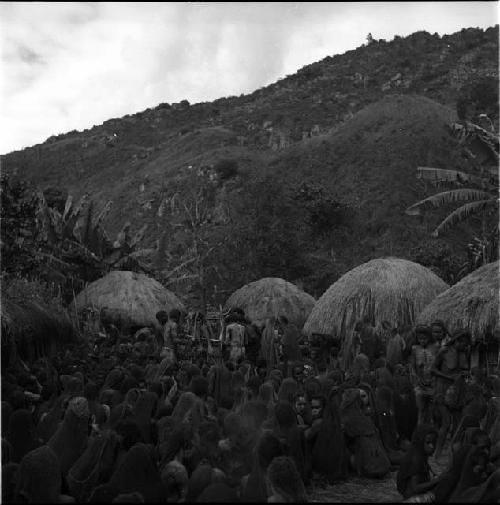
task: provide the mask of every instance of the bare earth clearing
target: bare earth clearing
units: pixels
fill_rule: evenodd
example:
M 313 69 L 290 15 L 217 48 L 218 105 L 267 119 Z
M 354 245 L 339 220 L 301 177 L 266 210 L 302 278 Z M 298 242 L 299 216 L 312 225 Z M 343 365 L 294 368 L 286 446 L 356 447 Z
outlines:
M 309 497 L 309 502 L 321 502 L 340 503 L 344 502 L 361 503 L 390 503 L 401 502 L 402 498 L 396 488 L 396 478 L 397 472 L 393 471 L 385 479 L 375 479 L 355 477 L 350 477 L 348 481 L 339 484 L 322 486 L 319 482 L 315 482 Z M 443 472 L 447 467 L 448 457 L 444 455 L 438 462 L 432 457 L 429 462 L 434 472 L 438 474 Z

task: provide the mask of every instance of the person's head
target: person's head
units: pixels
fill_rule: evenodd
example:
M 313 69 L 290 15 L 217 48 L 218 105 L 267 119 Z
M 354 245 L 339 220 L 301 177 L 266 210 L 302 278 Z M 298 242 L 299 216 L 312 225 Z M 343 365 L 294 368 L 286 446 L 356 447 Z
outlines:
M 465 430 L 464 443 L 479 447 L 484 450 L 489 454 L 491 449 L 491 439 L 486 431 L 478 427 L 470 427 Z
M 434 321 L 431 325 L 431 329 L 432 337 L 435 341 L 439 343 L 444 339 L 447 334 L 447 330 L 444 322 L 443 321 L 439 319 Z
M 488 452 L 484 449 L 476 446 L 470 452 L 467 457 L 469 460 L 467 465 L 470 469 L 472 473 L 481 478 L 481 480 L 485 479 L 487 475 L 486 471 L 489 460 L 489 456 Z
M 257 369 L 257 373 L 262 382 L 264 382 L 266 378 L 267 372 L 267 361 L 263 358 L 259 358 L 256 365 Z
M 29 452 L 24 456 L 18 469 L 16 496 L 27 503 L 46 502 L 57 502 L 61 493 L 62 475 L 59 459 L 48 445 L 43 446 Z
M 452 345 L 459 351 L 465 351 L 471 343 L 471 336 L 470 332 L 466 329 L 461 329 L 454 331 L 451 338 L 450 345 Z
M 199 449 L 203 457 L 209 457 L 214 454 L 217 449 L 218 444 L 221 437 L 220 429 L 216 421 L 205 421 L 200 424 L 198 429 L 199 439 Z
M 275 409 L 274 415 L 278 425 L 281 429 L 286 430 L 297 425 L 297 420 L 295 410 L 289 402 L 283 402 L 281 401 L 276 404 Z
M 130 419 L 124 419 L 119 421 L 116 425 L 115 430 L 120 437 L 121 445 L 125 451 L 127 451 L 138 442 L 143 442 L 142 435 L 140 429 L 138 425 L 134 420 Z
M 166 491 L 168 503 L 176 503 L 184 501 L 187 493 L 189 479 L 187 469 L 179 462 L 175 460 L 167 463 L 161 472 L 161 479 Z
M 486 371 L 484 367 L 472 367 L 470 373 L 472 382 L 480 384 L 484 384 L 486 380 Z
M 285 449 L 279 439 L 275 435 L 268 431 L 264 431 L 260 436 L 257 442 L 256 449 L 257 460 L 262 470 L 266 470 L 275 457 L 285 455 Z
M 307 401 L 305 395 L 306 394 L 300 393 L 295 396 L 294 407 L 295 405 L 295 410 L 297 414 L 302 415 L 306 412 L 307 406 Z
M 277 369 L 274 369 L 270 371 L 269 376 L 269 381 L 272 382 L 276 392 L 278 391 L 281 384 L 283 380 L 283 375 L 281 371 Z
M 140 492 L 136 491 L 135 492 L 119 494 L 113 499 L 112 503 L 144 503 L 145 501 L 143 496 Z
M 422 347 L 426 347 L 430 342 L 432 337 L 431 329 L 428 326 L 424 325 L 418 325 L 415 330 L 415 333 L 418 344 L 422 346 Z
M 438 434 L 436 428 L 427 424 L 423 424 L 418 426 L 413 434 L 412 439 L 412 449 L 420 453 L 426 457 L 430 457 L 434 452 L 436 447 L 437 439 Z
M 363 388 L 360 388 L 359 390 L 360 394 L 360 398 L 362 406 L 369 406 L 370 400 L 369 398 L 369 394 L 367 390 Z
M 205 400 L 208 394 L 209 384 L 207 379 L 201 375 L 197 375 L 192 378 L 190 384 L 190 390 L 198 397 Z
M 206 487 L 200 494 L 197 500 L 198 503 L 233 503 L 238 502 L 238 495 L 235 489 L 226 484 L 222 482 L 215 482 Z
M 302 383 L 305 379 L 304 374 L 304 369 L 302 363 L 298 363 L 293 366 L 292 371 L 292 376 L 298 383 Z
M 267 477 L 273 494 L 277 494 L 288 502 L 297 502 L 304 501 L 305 493 L 303 482 L 294 462 L 290 457 L 284 456 L 278 456 L 273 459 L 267 470 Z
M 311 412 L 312 418 L 313 420 L 321 418 L 323 414 L 323 410 L 325 405 L 325 397 L 321 395 L 316 395 L 311 398 Z

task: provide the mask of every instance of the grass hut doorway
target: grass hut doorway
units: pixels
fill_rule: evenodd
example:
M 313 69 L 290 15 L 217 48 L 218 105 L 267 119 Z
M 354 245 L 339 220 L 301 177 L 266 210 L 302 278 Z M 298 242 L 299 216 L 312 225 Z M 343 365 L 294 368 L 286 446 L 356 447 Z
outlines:
M 130 271 L 112 271 L 102 278 L 90 284 L 76 296 L 75 303 L 78 312 L 82 312 L 86 309 L 97 309 L 119 328 L 123 331 L 131 331 L 134 327 L 157 326 L 156 313 L 161 310 L 168 311 L 175 309 L 185 312 L 184 304 L 175 294 L 168 290 L 157 281 L 143 274 Z
M 334 283 L 318 300 L 304 326 L 304 333 L 309 336 L 315 333 L 329 334 L 339 339 L 341 343 L 341 351 L 344 355 L 350 344 L 356 323 L 367 318 L 375 326 L 389 323 L 392 328 L 413 325 L 419 313 L 439 294 L 447 289 L 448 285 L 430 270 L 419 264 L 403 259 L 390 257 L 371 260 L 349 271 Z
M 225 310 L 238 307 L 244 310 L 247 317 L 251 322 L 261 327 L 265 324 L 266 319 L 282 315 L 301 329 L 315 303 L 315 298 L 303 291 L 295 285 L 280 278 L 263 278 L 245 285 L 233 293 L 225 303 Z

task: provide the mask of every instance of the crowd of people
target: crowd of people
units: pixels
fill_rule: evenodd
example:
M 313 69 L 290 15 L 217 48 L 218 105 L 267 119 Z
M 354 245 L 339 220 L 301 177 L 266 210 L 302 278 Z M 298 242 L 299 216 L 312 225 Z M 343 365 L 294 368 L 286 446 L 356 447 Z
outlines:
M 213 338 L 201 316 L 197 320 L 195 335 L 186 330 L 179 311 L 157 313 L 159 327 L 144 328 L 129 334 L 106 322 L 104 334 L 87 340 L 85 344 L 27 364 L 19 359 L 2 372 L 2 502 L 172 502 L 305 502 L 314 485 L 334 485 L 354 477 L 384 478 L 393 473 L 401 499 L 410 502 L 498 502 L 500 498 L 500 381 L 498 372 L 470 366 L 470 336 L 466 330 L 449 334 L 441 321 L 404 332 L 385 323 L 376 329 L 368 319 L 359 322 L 345 346 L 317 344 L 314 338 L 305 340 L 298 328 L 285 317 L 271 318 L 261 327 L 251 323 L 239 308 L 226 315 L 221 338 Z M 432 462 L 447 457 L 448 467 L 436 475 Z

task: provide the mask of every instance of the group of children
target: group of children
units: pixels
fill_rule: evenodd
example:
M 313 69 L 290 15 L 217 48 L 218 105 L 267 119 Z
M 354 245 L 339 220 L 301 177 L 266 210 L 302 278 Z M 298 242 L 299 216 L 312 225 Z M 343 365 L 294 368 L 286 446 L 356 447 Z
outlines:
M 396 475 L 396 487 L 405 501 L 472 502 L 497 502 L 500 498 L 500 381 L 497 373 L 486 376 L 479 368 L 466 376 L 467 332 L 448 335 L 440 322 L 443 337 L 434 327 L 416 327 L 411 341 L 394 334 L 384 342 L 366 320 L 357 326 L 357 345 L 348 361 L 336 351 L 323 357 L 315 354 L 295 326 L 284 317 L 268 320 L 262 329 L 250 323 L 240 309 L 228 314 L 218 353 L 208 338 L 194 339 L 184 332 L 178 312 L 157 314 L 162 330 L 142 329 L 128 336 L 107 324 L 107 336 L 27 365 L 20 361 L 2 372 L 2 499 L 6 502 L 305 502 L 316 484 L 335 484 L 356 476 L 383 478 Z M 436 449 L 449 458 L 448 469 L 434 476 L 433 460 Z

